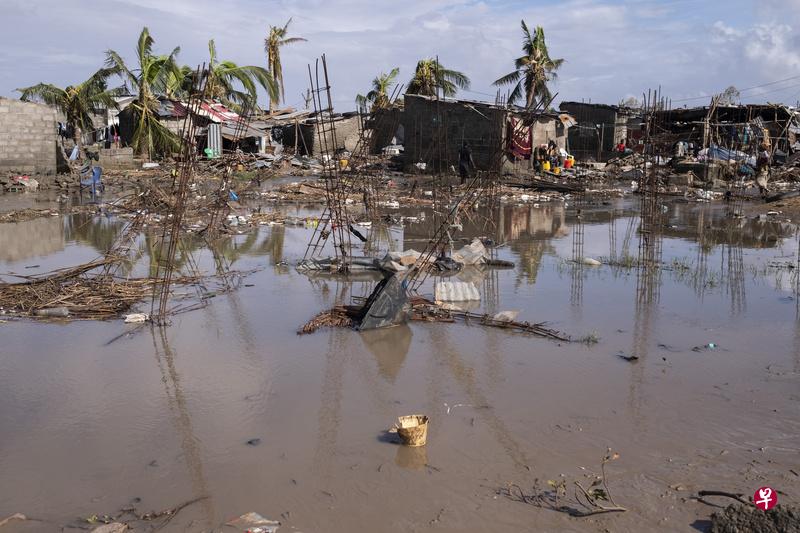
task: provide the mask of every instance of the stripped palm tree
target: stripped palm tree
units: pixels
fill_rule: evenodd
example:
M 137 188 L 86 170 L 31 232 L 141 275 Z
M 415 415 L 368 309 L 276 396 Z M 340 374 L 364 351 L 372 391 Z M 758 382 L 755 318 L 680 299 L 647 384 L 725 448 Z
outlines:
M 363 108 L 370 106 L 373 112 L 377 109 L 386 108 L 390 106 L 389 94 L 399 73 L 399 68 L 394 68 L 388 74 L 382 73 L 372 80 L 372 87 L 366 96 L 360 95 L 356 96 L 356 103 Z
M 176 58 L 181 49 L 177 46 L 169 55 L 154 55 L 153 50 L 154 40 L 145 26 L 138 39 L 136 52 L 138 65 L 136 69 L 129 67 L 118 52 L 111 50 L 106 51 L 106 67 L 119 76 L 137 93 L 136 99 L 130 104 L 135 120 L 132 144 L 134 151 L 148 159 L 155 155 L 162 155 L 177 150 L 179 143 L 178 137 L 159 121 L 157 112 L 160 106 L 159 97 L 166 96 L 171 89 L 170 84 L 181 77 L 181 70 L 176 63 Z
M 50 84 L 42 83 L 26 88 L 16 89 L 21 93 L 21 100 L 41 102 L 55 107 L 65 115 L 66 124 L 74 130 L 74 140 L 80 151 L 82 132 L 94 129 L 92 115 L 101 113 L 108 109 L 117 107 L 114 97 L 124 94 L 124 88 L 107 89 L 107 80 L 114 73 L 109 69 L 100 69 L 84 82 L 62 88 Z
M 468 89 L 470 86 L 470 80 L 464 73 L 446 68 L 439 63 L 437 59 L 421 59 L 417 64 L 414 75 L 408 85 L 407 94 L 417 94 L 429 96 L 435 96 L 440 89 L 444 97 L 454 97 L 458 89 Z
M 524 93 L 527 109 L 538 103 L 549 101 L 552 96 L 547 83 L 557 78 L 557 70 L 564 64 L 564 59 L 554 59 L 550 58 L 545 39 L 544 30 L 540 25 L 536 27 L 532 36 L 524 20 L 522 20 L 521 25 L 523 33 L 523 43 L 522 47 L 524 55 L 515 60 L 515 70 L 495 81 L 494 86 L 515 85 L 508 100 L 511 105 L 522 98 Z
M 267 56 L 268 68 L 274 80 L 279 86 L 280 92 L 274 97 L 270 94 L 270 100 L 269 109 L 271 113 L 285 96 L 284 82 L 280 54 L 280 48 L 286 45 L 294 43 L 307 41 L 307 39 L 300 37 L 287 37 L 288 27 L 292 21 L 291 17 L 283 27 L 270 26 L 268 34 L 264 41 L 264 48 Z

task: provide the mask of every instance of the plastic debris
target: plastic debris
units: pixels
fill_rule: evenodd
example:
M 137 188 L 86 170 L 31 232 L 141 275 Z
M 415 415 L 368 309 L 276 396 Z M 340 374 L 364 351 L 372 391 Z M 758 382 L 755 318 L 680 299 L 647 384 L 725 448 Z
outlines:
M 50 308 L 40 309 L 36 310 L 34 314 L 38 316 L 51 317 L 59 317 L 64 318 L 69 317 L 70 314 L 68 308 L 64 307 L 56 307 L 54 308 Z
M 133 313 L 124 316 L 124 323 L 142 323 L 147 322 L 150 318 L 149 314 L 143 313 Z
M 595 259 L 587 257 L 586 257 L 582 259 L 582 264 L 589 266 L 599 266 L 603 264 L 599 261 Z
M 452 253 L 452 258 L 456 261 L 464 265 L 474 265 L 483 264 L 489 256 L 487 251 L 480 239 L 475 238 L 470 244 Z
M 497 313 L 493 316 L 493 320 L 500 322 L 511 322 L 515 321 L 520 312 L 521 311 L 516 310 L 512 311 L 504 311 Z
M 281 524 L 280 522 L 268 519 L 255 512 L 250 512 L 240 516 L 237 518 L 227 522 L 226 525 L 236 528 L 241 531 L 245 531 L 249 533 L 275 533 Z

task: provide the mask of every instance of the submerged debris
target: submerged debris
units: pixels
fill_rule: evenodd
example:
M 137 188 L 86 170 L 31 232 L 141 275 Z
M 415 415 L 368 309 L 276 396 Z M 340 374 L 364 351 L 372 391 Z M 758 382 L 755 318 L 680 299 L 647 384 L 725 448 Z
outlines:
M 797 507 L 778 505 L 768 511 L 764 511 L 751 505 L 732 504 L 720 512 L 712 513 L 710 533 L 748 533 L 752 532 L 767 533 L 800 533 L 800 511 Z
M 548 328 L 542 323 L 519 322 L 511 319 L 511 314 L 487 315 L 452 309 L 447 309 L 422 297 L 412 297 L 410 301 L 410 312 L 409 317 L 411 321 L 454 323 L 459 320 L 469 325 L 476 324 L 484 326 L 502 328 L 525 333 L 530 333 L 537 336 L 565 342 L 572 341 L 568 336 L 556 330 Z M 323 327 L 344 327 L 351 328 L 357 325 L 356 321 L 361 308 L 353 306 L 337 306 L 330 310 L 320 313 L 299 329 L 298 334 L 305 334 L 312 333 Z

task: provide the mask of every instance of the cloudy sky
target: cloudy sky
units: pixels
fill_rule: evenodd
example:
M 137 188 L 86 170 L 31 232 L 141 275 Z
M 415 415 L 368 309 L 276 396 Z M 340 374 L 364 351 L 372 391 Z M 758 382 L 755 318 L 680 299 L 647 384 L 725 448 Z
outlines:
M 552 88 L 560 100 L 588 100 L 610 104 L 658 86 L 678 105 L 705 105 L 708 96 L 732 84 L 742 90 L 743 101 L 780 101 L 793 104 L 800 99 L 800 0 L 404 0 L 400 1 L 368 0 L 0 0 L 0 96 L 17 96 L 14 89 L 44 81 L 62 86 L 81 81 L 102 65 L 105 50 L 114 49 L 132 61 L 136 39 L 143 26 L 149 26 L 159 53 L 181 45 L 180 61 L 193 66 L 207 58 L 207 39 L 215 38 L 220 56 L 242 64 L 264 65 L 263 39 L 270 23 L 277 26 L 293 16 L 292 33 L 309 40 L 286 48 L 282 54 L 288 104 L 297 106 L 308 84 L 306 65 L 323 53 L 327 53 L 337 110 L 352 110 L 355 93 L 368 91 L 370 81 L 376 74 L 399 66 L 404 83 L 411 76 L 417 58 L 437 56 L 445 66 L 465 72 L 472 80 L 471 92 L 461 92 L 462 98 L 493 100 L 496 91 L 491 82 L 511 70 L 521 44 L 520 18 L 545 29 L 551 55 L 567 60 Z

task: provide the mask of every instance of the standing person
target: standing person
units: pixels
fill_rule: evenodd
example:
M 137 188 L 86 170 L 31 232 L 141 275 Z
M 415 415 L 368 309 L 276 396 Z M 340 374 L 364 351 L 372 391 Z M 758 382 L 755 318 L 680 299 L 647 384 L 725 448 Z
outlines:
M 475 166 L 470 149 L 467 142 L 465 141 L 460 149 L 458 153 L 459 167 L 459 172 L 462 185 L 466 183 L 466 180 L 469 175 L 469 167 L 475 168 Z
M 766 196 L 768 189 L 767 184 L 769 176 L 770 154 L 768 147 L 766 143 L 762 143 L 759 150 L 756 163 L 756 182 L 759 188 L 760 193 L 762 196 Z

